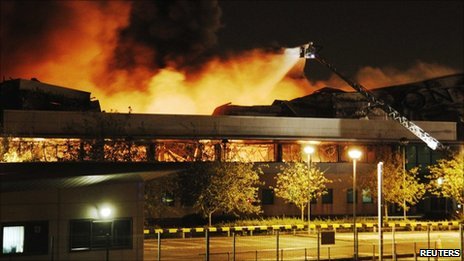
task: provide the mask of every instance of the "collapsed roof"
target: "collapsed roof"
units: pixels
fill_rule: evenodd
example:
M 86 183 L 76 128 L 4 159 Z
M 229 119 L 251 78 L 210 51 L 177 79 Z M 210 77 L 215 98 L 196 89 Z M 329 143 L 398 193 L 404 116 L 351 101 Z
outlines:
M 455 74 L 417 82 L 379 88 L 371 90 L 375 96 L 381 99 L 397 110 L 410 120 L 423 121 L 449 121 L 456 122 L 462 134 L 464 127 L 464 74 Z M 218 107 L 214 110 L 213 115 L 241 115 L 264 116 L 307 117 L 334 118 L 360 118 L 371 119 L 388 117 L 381 109 L 370 103 L 362 94 L 355 92 L 347 92 L 333 88 L 326 87 L 306 96 L 287 101 L 283 100 L 276 100 L 269 106 L 243 106 L 227 104 Z

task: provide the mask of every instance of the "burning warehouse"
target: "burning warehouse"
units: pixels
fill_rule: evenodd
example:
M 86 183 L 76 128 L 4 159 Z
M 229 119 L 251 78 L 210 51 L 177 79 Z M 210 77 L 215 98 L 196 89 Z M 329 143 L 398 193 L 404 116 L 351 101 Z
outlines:
M 441 37 L 458 23 L 450 18 L 453 12 L 446 13 L 446 19 L 427 15 L 425 22 L 432 22 L 421 35 L 433 37 L 422 41 L 428 55 L 442 55 L 442 60 L 431 59 L 411 52 L 378 46 L 371 52 L 351 52 L 359 43 L 344 43 L 355 31 L 370 38 L 361 48 L 367 48 L 376 36 L 390 47 L 395 45 L 370 31 L 362 33 L 359 24 L 350 30 L 339 30 L 357 19 L 336 14 L 338 7 L 312 13 L 314 4 L 289 11 L 287 7 L 305 1 L 285 1 L 285 13 L 281 7 L 267 19 L 259 18 L 258 13 L 266 13 L 279 5 L 279 0 L 253 10 L 252 3 L 239 11 L 233 1 L 154 1 L 0 1 L 1 77 L 22 78 L 3 81 L 0 88 L 0 259 L 29 260 L 101 260 L 110 255 L 112 260 L 143 260 L 143 230 L 145 222 L 179 221 L 197 212 L 193 203 L 184 200 L 185 187 L 173 188 L 158 186 L 156 208 L 148 209 L 144 196 L 147 185 L 170 179 L 196 165 L 247 162 L 264 169 L 258 194 L 263 216 L 296 216 L 301 213 L 297 207 L 276 196 L 273 186 L 280 167 L 287 163 L 307 162 L 325 170 L 324 176 L 333 182 L 327 185 L 327 192 L 309 204 L 312 217 L 333 217 L 350 215 L 354 205 L 359 215 L 375 215 L 376 201 L 367 187 L 359 183 L 359 193 L 350 189 L 353 162 L 347 152 L 355 146 L 363 153 L 357 165 L 360 177 L 369 176 L 382 155 L 403 151 L 405 168 L 430 165 L 443 156 L 441 148 L 462 149 L 464 137 L 463 116 L 463 76 L 460 72 L 462 46 L 452 31 L 451 38 Z M 385 86 L 368 92 L 355 86 L 357 91 L 334 77 L 312 81 L 302 76 L 302 59 L 317 59 L 309 45 L 293 56 L 281 48 L 251 49 L 235 41 L 255 40 L 262 33 L 269 32 L 275 37 L 250 44 L 254 47 L 280 39 L 302 40 L 301 29 L 315 35 L 320 27 L 322 36 L 337 36 L 332 42 L 342 42 L 345 62 L 366 56 L 396 53 L 405 55 L 395 66 L 411 66 L 396 70 L 372 62 L 372 57 L 362 62 L 356 79 L 370 87 Z M 408 215 L 445 215 L 455 210 L 455 203 L 429 196 L 410 209 Z M 226 16 L 227 6 L 232 15 L 240 14 L 238 30 L 221 39 L 218 32 L 233 27 L 233 21 Z M 334 28 L 324 28 L 320 20 L 330 20 L 332 24 L 345 17 L 349 20 Z M 302 16 L 288 27 L 283 23 L 301 11 Z M 436 39 L 459 48 L 436 48 Z M 409 5 L 403 5 L 392 12 L 399 20 L 398 13 Z M 398 214 L 398 206 L 390 205 L 389 213 Z M 31 77 L 30 73 L 44 81 L 21 79 Z M 322 27 L 305 24 L 313 19 Z M 386 103 L 375 102 L 369 92 Z M 414 21 L 414 11 L 404 17 Z M 418 38 L 410 37 L 416 50 Z M 459 60 L 443 65 L 439 63 L 445 60 Z M 419 31 L 416 24 L 407 33 Z M 312 152 L 305 154 L 306 146 L 312 146 Z M 409 65 L 417 56 L 423 60 Z M 434 28 L 450 21 L 450 26 Z M 228 50 L 234 44 L 244 47 Z M 278 26 L 270 26 L 271 21 L 279 22 Z M 332 14 L 338 19 L 325 19 Z M 402 27 L 392 29 L 396 34 Z
M 163 212 L 149 212 L 144 217 L 142 193 L 144 183 L 171 176 L 188 168 L 192 163 L 221 162 L 251 162 L 257 166 L 266 165 L 262 179 L 265 185 L 258 190 L 264 216 L 298 215 L 298 209 L 275 196 L 271 188 L 279 166 L 285 162 L 303 162 L 307 159 L 302 149 L 310 143 L 315 149 L 311 159 L 313 163 L 326 170 L 325 176 L 333 182 L 328 185 L 328 193 L 311 204 L 313 216 L 341 216 L 350 214 L 352 204 L 347 199 L 350 189 L 351 164 L 347 152 L 354 146 L 361 149 L 363 155 L 359 161 L 359 176 L 369 175 L 382 152 L 398 150 L 401 139 L 407 138 L 407 167 L 432 164 L 442 153 L 429 149 L 421 140 L 355 92 L 344 92 L 326 88 L 307 96 L 288 101 L 275 101 L 271 106 L 242 106 L 224 105 L 216 108 L 212 116 L 120 113 L 100 113 L 97 101 L 91 100 L 88 93 L 23 79 L 2 82 L 0 89 L 2 97 L 1 204 L 2 233 L 20 233 L 15 228 L 23 228 L 25 235 L 23 253 L 46 259 L 53 255 L 62 259 L 87 259 L 101 252 L 87 251 L 104 248 L 105 236 L 98 231 L 112 234 L 111 249 L 114 260 L 141 259 L 142 231 L 145 217 L 156 220 L 181 218 L 194 212 L 192 205 L 183 203 L 180 192 L 170 193 L 169 200 L 163 200 Z M 455 149 L 462 147 L 463 74 L 448 76 L 410 84 L 381 88 L 373 91 L 412 118 L 421 127 L 445 145 Z M 453 204 L 444 210 L 439 201 L 428 198 L 409 211 L 412 216 L 451 212 Z M 362 197 L 358 198 L 357 212 L 361 215 L 375 215 L 375 201 L 361 185 Z M 34 248 L 26 247 L 34 240 L 43 241 Z M 31 228 L 41 227 L 40 233 L 32 235 Z M 106 222 L 112 222 L 108 228 L 97 227 Z M 107 213 L 111 213 L 111 221 L 107 221 Z M 393 206 L 390 210 L 394 214 L 397 209 Z M 86 195 L 79 198 L 74 195 Z

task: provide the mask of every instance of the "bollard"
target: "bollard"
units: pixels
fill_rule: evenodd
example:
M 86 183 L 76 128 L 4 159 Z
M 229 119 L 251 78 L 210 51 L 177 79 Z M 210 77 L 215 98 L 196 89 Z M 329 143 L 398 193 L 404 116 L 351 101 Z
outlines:
M 307 259 L 307 250 L 308 249 L 304 248 L 305 256 L 305 261 L 309 261 Z
M 415 241 L 414 243 L 414 252 L 413 257 L 414 255 L 414 260 L 417 261 L 417 246 Z
M 227 252 L 227 261 L 231 260 L 230 259 L 230 254 L 228 250 Z
M 256 250 L 255 253 L 255 261 L 258 261 L 258 250 Z
M 283 255 L 284 249 L 281 249 L 281 258 L 280 256 L 281 259 L 279 260 L 283 261 L 284 259 L 283 260 Z
M 330 247 L 328 247 L 328 260 L 331 261 L 330 251 Z

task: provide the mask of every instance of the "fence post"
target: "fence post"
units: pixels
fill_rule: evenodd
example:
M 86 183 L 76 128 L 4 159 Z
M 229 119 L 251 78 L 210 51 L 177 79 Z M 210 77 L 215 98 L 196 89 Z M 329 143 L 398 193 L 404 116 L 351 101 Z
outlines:
M 318 227 L 317 230 L 317 261 L 321 260 L 320 259 L 320 227 Z
M 461 257 L 461 261 L 464 261 L 464 253 L 463 255 L 464 249 L 464 241 L 463 228 L 463 224 L 461 224 L 463 223 L 459 224 L 459 231 L 460 243 Z
M 276 233 L 276 261 L 279 261 L 279 231 L 281 230 L 277 230 Z
M 284 253 L 284 249 L 281 249 L 281 258 L 280 256 L 281 259 L 279 260 L 283 261 L 284 259 L 283 260 Z
M 205 231 L 205 235 L 206 251 L 206 256 L 205 254 L 206 261 L 207 261 L 211 260 L 209 258 L 209 253 L 210 255 L 209 250 L 210 252 L 209 245 L 209 228 L 206 228 Z
M 160 261 L 161 259 L 161 234 L 159 230 L 157 233 L 157 257 L 158 259 L 156 260 Z
M 232 231 L 233 239 L 233 261 L 237 260 L 236 259 L 236 235 L 235 230 L 233 233 Z
M 259 260 L 258 259 L 258 250 L 256 250 L 255 253 L 255 261 Z
M 372 260 L 375 261 L 376 257 L 375 259 L 375 245 L 373 242 L 373 253 Z
M 392 260 L 396 260 L 396 253 L 395 238 L 395 228 L 396 226 L 397 225 L 393 224 L 392 231 Z
M 414 260 L 417 261 L 417 246 L 415 241 L 414 243 L 414 253 L 413 257 L 414 255 Z
M 430 224 L 427 224 L 427 248 L 430 249 Z M 430 259 L 430 257 L 428 257 L 427 260 L 429 261 Z
M 328 257 L 329 261 L 331 261 L 330 251 L 330 247 L 328 247 Z

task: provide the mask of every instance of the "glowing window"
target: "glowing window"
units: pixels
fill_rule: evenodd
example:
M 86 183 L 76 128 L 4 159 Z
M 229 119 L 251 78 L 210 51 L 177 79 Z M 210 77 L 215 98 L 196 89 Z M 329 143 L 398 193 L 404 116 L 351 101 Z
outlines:
M 23 253 L 24 251 L 24 226 L 5 226 L 7 227 L 3 227 L 3 238 L 2 253 L 4 254 L 8 254 Z

